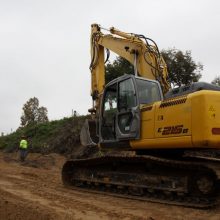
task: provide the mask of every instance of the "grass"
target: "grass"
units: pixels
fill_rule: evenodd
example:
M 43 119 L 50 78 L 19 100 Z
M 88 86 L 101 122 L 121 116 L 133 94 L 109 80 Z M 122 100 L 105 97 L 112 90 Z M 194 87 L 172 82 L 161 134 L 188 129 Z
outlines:
M 60 120 L 51 121 L 46 123 L 34 124 L 21 128 L 19 128 L 14 132 L 6 136 L 0 137 L 0 148 L 7 152 L 12 152 L 18 148 L 20 140 L 22 135 L 26 135 L 29 145 L 29 150 L 33 152 L 44 152 L 50 151 L 48 152 L 65 153 L 71 153 L 76 146 L 80 145 L 80 131 L 83 124 L 86 118 L 89 118 L 89 116 L 73 116 L 75 117 L 64 118 Z

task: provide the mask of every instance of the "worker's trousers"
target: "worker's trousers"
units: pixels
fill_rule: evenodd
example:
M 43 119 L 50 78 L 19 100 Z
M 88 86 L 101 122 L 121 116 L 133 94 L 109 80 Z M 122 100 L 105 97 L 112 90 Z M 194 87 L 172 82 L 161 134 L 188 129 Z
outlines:
M 28 151 L 26 150 L 28 149 L 21 149 L 20 147 L 20 161 L 23 162 L 27 156 Z

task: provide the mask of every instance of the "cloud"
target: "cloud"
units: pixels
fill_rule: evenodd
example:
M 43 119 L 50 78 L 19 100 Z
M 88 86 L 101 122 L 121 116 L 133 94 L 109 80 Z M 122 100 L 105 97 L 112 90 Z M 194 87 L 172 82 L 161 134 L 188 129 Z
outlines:
M 144 34 L 154 39 L 161 48 L 175 47 L 182 50 L 191 50 L 193 58 L 197 61 L 201 61 L 204 65 L 203 79 L 210 82 L 219 72 L 218 58 L 220 31 L 218 27 L 220 18 L 220 4 L 217 0 L 212 2 L 205 0 L 199 2 L 190 0 L 180 1 L 168 0 L 142 1 L 120 0 L 104 1 L 99 0 L 89 1 L 85 0 L 77 1 L 54 1 L 50 0 L 28 1 L 16 1 L 10 0 L 0 2 L 0 76 L 1 80 L 0 93 L 1 108 L 0 113 L 0 131 L 10 132 L 11 128 L 14 130 L 19 126 L 22 106 L 31 97 L 37 97 L 42 105 L 48 108 L 49 119 L 58 119 L 66 116 L 70 116 L 73 109 L 84 115 L 91 106 L 90 89 L 90 74 L 89 70 L 90 56 L 90 47 L 89 43 L 91 23 L 97 22 L 106 27 L 114 26 L 124 31 Z

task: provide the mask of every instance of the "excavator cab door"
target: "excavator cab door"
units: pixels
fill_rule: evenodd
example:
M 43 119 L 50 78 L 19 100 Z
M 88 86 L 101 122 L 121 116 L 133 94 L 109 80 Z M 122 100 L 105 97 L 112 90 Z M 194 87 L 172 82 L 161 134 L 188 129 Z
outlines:
M 139 139 L 140 135 L 140 111 L 135 81 L 135 77 L 134 76 L 130 76 L 130 77 L 123 79 L 125 80 L 118 81 L 118 108 L 117 110 L 115 127 L 116 139 L 119 140 Z
M 140 116 L 139 103 L 137 97 L 135 78 L 133 75 L 127 75 L 120 77 L 115 80 L 107 85 L 105 89 L 103 97 L 102 104 L 100 123 L 100 143 L 107 143 L 118 142 L 124 140 L 124 141 L 132 139 L 138 139 L 140 135 Z

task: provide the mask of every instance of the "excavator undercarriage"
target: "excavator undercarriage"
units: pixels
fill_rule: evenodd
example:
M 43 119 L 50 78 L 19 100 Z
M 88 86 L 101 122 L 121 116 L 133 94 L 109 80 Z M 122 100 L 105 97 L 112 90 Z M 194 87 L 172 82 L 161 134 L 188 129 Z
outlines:
M 142 155 L 142 156 L 135 155 L 133 156 L 103 156 L 87 159 L 68 160 L 63 168 L 62 174 L 62 178 L 65 185 L 71 187 L 76 187 L 85 190 L 99 191 L 106 194 L 116 195 L 116 196 L 169 204 L 179 205 L 191 207 L 203 208 L 207 208 L 215 205 L 218 194 L 218 187 L 220 172 L 219 163 L 215 162 L 209 163 L 206 166 L 203 160 L 193 161 L 188 159 L 182 160 L 167 159 L 151 156 Z

